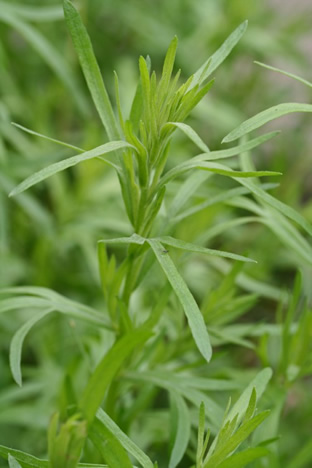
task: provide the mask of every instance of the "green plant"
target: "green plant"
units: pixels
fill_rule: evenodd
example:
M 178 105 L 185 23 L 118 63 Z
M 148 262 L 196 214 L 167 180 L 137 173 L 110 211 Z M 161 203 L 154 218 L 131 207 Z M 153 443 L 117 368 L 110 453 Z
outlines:
M 242 139 L 236 147 L 212 152 L 194 130 L 183 121 L 211 88 L 213 81 L 205 82 L 231 51 L 245 31 L 247 23 L 240 25 L 210 59 L 183 84 L 179 83 L 180 72 L 172 76 L 178 39 L 173 39 L 168 49 L 160 80 L 151 71 L 150 59 L 139 58 L 140 79 L 132 104 L 129 119 L 124 119 L 120 101 L 117 74 L 115 84 L 118 121 L 115 115 L 97 64 L 88 35 L 75 8 L 66 0 L 64 4 L 65 16 L 90 92 L 108 137 L 109 142 L 87 151 L 74 147 L 80 154 L 55 163 L 32 175 L 10 193 L 16 195 L 47 178 L 81 162 L 96 158 L 113 168 L 118 177 L 125 209 L 133 234 L 99 241 L 98 254 L 102 286 L 106 307 L 103 313 L 68 299 L 46 288 L 26 287 L 3 289 L 0 307 L 1 312 L 22 309 L 39 311 L 17 331 L 11 342 L 10 362 L 12 373 L 17 383 L 21 385 L 21 351 L 24 338 L 36 322 L 55 311 L 103 329 L 104 337 L 115 343 L 100 351 L 101 359 L 96 358 L 96 368 L 85 373 L 86 385 L 75 387 L 75 371 L 66 370 L 58 413 L 52 417 L 48 433 L 49 461 L 39 460 L 27 454 L 1 447 L 0 454 L 6 458 L 11 454 L 10 465 L 65 467 L 86 466 L 79 462 L 82 452 L 86 462 L 100 463 L 104 460 L 111 467 L 132 466 L 132 457 L 145 467 L 157 466 L 153 456 L 148 457 L 126 434 L 140 413 L 156 401 L 157 388 L 162 388 L 170 394 L 172 445 L 169 467 L 178 466 L 189 445 L 188 457 L 199 467 L 241 466 L 272 453 L 257 443 L 237 453 L 233 453 L 268 416 L 267 410 L 255 415 L 257 397 L 262 394 L 271 376 L 270 369 L 263 370 L 249 384 L 232 409 L 223 416 L 223 403 L 207 395 L 204 390 L 223 391 L 243 390 L 243 379 L 237 387 L 235 378 L 217 379 L 207 378 L 205 369 L 212 356 L 211 340 L 217 345 L 230 342 L 250 348 L 254 345 L 244 335 L 227 330 L 227 324 L 250 309 L 257 298 L 255 294 L 238 296 L 235 284 L 241 267 L 234 265 L 217 290 L 204 296 L 201 310 L 176 265 L 182 266 L 190 253 L 251 263 L 250 259 L 241 255 L 202 246 L 213 233 L 213 228 L 202 233 L 203 237 L 197 244 L 176 237 L 177 223 L 221 201 L 252 212 L 253 216 L 228 220 L 217 228 L 222 232 L 234 225 L 258 221 L 269 227 L 287 247 L 291 247 L 307 264 L 312 265 L 311 247 L 289 220 L 294 221 L 311 235 L 312 227 L 300 214 L 271 196 L 268 191 L 274 184 L 260 184 L 256 177 L 279 175 L 275 172 L 257 171 L 253 168 L 248 152 L 275 136 L 276 131 L 250 140 Z M 240 138 L 277 116 L 294 111 L 312 111 L 309 104 L 282 104 L 247 121 L 225 138 L 226 142 Z M 181 130 L 203 153 L 176 165 L 170 163 L 170 146 L 175 130 Z M 196 204 L 187 210 L 185 206 L 203 183 L 215 175 L 222 175 L 239 183 L 241 187 L 219 188 L 208 201 Z M 154 295 L 147 307 L 148 314 L 142 315 L 134 296 L 143 288 L 148 295 Z M 196 453 L 192 439 L 193 405 L 200 410 L 199 434 Z M 205 409 L 215 438 L 207 452 L 208 437 L 204 438 Z M 166 189 L 173 180 L 180 180 L 179 191 L 172 197 L 166 195 Z M 128 247 L 123 259 L 118 251 L 110 254 L 112 245 Z M 282 333 L 284 341 L 289 337 L 291 314 Z M 156 272 L 155 260 L 164 274 L 165 279 L 157 272 L 156 281 L 150 272 Z M 168 205 L 166 216 L 160 216 L 165 199 Z M 290 368 L 285 357 L 281 366 L 284 373 Z M 159 412 L 160 421 L 170 425 L 168 420 Z M 182 308 L 187 319 L 188 327 L 181 313 Z M 256 292 L 266 295 L 265 287 Z M 167 461 L 159 460 L 160 466 L 166 466 Z M 105 411 L 100 407 L 105 396 Z M 157 422 L 157 404 L 153 415 Z M 249 285 L 245 275 L 241 282 Z M 178 300 L 171 297 L 172 289 Z M 240 155 L 238 161 L 230 158 Z M 279 290 L 272 292 L 279 297 Z

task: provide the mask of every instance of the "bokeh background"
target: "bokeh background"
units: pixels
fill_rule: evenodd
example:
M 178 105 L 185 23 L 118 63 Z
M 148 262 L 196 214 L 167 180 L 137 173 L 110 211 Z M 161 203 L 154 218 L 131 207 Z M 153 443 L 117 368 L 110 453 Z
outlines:
M 6 196 L 16 184 L 33 172 L 73 153 L 23 132 L 10 124 L 16 122 L 48 136 L 88 149 L 104 143 L 107 139 L 91 101 L 63 19 L 60 1 L 0 1 L 0 287 L 29 284 L 51 288 L 66 296 L 101 309 L 103 302 L 99 284 L 95 242 L 101 238 L 129 234 L 131 230 L 123 210 L 117 179 L 109 168 L 93 160 L 52 178 L 13 200 Z M 138 76 L 138 56 L 150 54 L 153 68 L 160 73 L 165 52 L 172 37 L 177 34 L 179 42 L 176 64 L 185 78 L 192 74 L 242 21 L 249 20 L 247 33 L 225 62 L 215 73 L 214 88 L 193 113 L 190 122 L 211 149 L 220 149 L 222 138 L 241 121 L 268 107 L 281 102 L 311 102 L 311 90 L 289 78 L 257 66 L 255 60 L 285 69 L 311 80 L 312 60 L 312 1 L 263 0 L 259 1 L 231 0 L 82 0 L 77 3 L 88 30 L 107 86 L 113 96 L 113 69 L 118 72 L 124 113 L 128 112 Z M 56 316 L 45 320 L 27 337 L 22 361 L 27 384 L 20 391 L 13 382 L 8 365 L 9 342 L 14 332 L 24 320 L 23 310 L 15 314 L 0 314 L 0 426 L 1 442 L 43 456 L 46 450 L 45 431 L 52 410 L 59 397 L 57 390 L 64 367 L 76 366 L 74 357 L 78 346 L 83 354 L 91 352 L 83 338 L 86 333 L 96 349 L 99 338 L 97 332 L 73 325 Z M 268 125 L 266 129 L 283 129 L 283 134 L 254 153 L 257 168 L 282 171 L 284 175 L 273 195 L 298 210 L 312 223 L 312 128 L 310 114 L 295 114 Z M 311 268 L 286 247 L 262 225 L 240 227 L 215 239 L 209 246 L 234 251 L 244 251 L 260 261 L 257 269 L 247 270 L 252 278 L 266 283 L 273 291 L 254 312 L 256 317 L 267 317 L 275 311 L 274 289 L 290 290 L 298 267 L 304 272 L 307 294 L 311 288 Z M 294 387 L 286 405 L 281 460 L 285 460 L 310 438 L 312 408 L 309 398 L 311 381 Z M 232 207 L 221 212 L 213 208 L 178 228 L 181 237 L 195 236 L 204 224 L 230 218 L 241 211 Z M 171 164 L 195 154 L 193 146 L 181 135 L 176 138 Z M 196 294 L 201 295 L 200 268 L 195 275 L 189 272 L 189 280 Z M 238 353 L 237 358 L 249 364 L 250 354 Z

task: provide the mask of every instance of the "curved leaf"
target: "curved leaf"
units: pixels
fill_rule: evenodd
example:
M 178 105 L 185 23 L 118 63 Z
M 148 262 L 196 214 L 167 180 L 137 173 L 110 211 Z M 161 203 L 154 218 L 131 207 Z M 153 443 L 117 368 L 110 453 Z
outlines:
M 245 121 L 223 138 L 222 143 L 229 142 L 236 140 L 267 123 L 284 115 L 297 112 L 312 112 L 312 105 L 303 103 L 282 103 L 265 110 L 257 114 L 249 119 Z
M 89 160 L 120 149 L 127 147 L 133 147 L 129 144 L 125 142 L 121 141 L 113 141 L 115 142 L 110 142 L 83 153 L 66 159 L 53 164 L 37 172 L 29 177 L 16 187 L 9 195 L 10 197 L 18 194 L 26 190 L 31 187 L 55 174 L 64 170 L 70 167 L 74 166 L 83 161 Z M 119 167 L 109 161 L 104 161 L 106 162 L 114 167 L 119 172 Z
M 11 341 L 10 346 L 10 365 L 12 374 L 14 379 L 19 386 L 22 386 L 21 363 L 21 356 L 23 343 L 25 338 L 27 334 L 30 330 L 37 322 L 50 313 L 55 309 L 50 308 L 48 310 L 42 311 L 34 316 L 29 320 L 21 327 L 18 330 L 14 335 Z

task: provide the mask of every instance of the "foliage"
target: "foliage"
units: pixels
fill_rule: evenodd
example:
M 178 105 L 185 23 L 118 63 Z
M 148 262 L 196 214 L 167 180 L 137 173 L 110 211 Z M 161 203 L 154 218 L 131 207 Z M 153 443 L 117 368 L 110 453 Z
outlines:
M 74 69 L 71 45 L 63 57 L 54 41 L 53 22 L 62 20 L 63 12 L 58 6 L 1 5 L 0 20 L 5 28 L 13 28 L 41 57 L 36 69 L 42 68 L 42 58 L 55 75 L 54 79 L 43 77 L 42 108 L 36 103 L 32 117 L 28 99 L 33 99 L 32 75 L 14 76 L 13 67 L 4 72 L 0 83 L 6 91 L 1 109 L 0 244 L 3 269 L 0 294 L 1 333 L 4 351 L 9 350 L 10 370 L 17 387 L 11 383 L 6 357 L 0 359 L 3 370 L 0 377 L 0 426 L 10 428 L 3 433 L 0 455 L 10 467 L 161 467 L 192 466 L 198 468 L 309 466 L 312 456 L 308 427 L 310 413 L 312 308 L 309 293 L 312 258 L 311 239 L 312 227 L 296 198 L 289 200 L 290 193 L 300 189 L 295 179 L 283 195 L 276 178 L 281 170 L 266 171 L 256 157 L 283 145 L 277 131 L 249 137 L 250 133 L 282 115 L 312 112 L 311 104 L 292 102 L 271 105 L 269 93 L 252 112 L 254 116 L 243 120 L 238 89 L 227 102 L 223 82 L 209 102 L 215 87 L 213 75 L 223 62 L 226 71 L 232 70 L 235 53 L 258 50 L 257 31 L 252 21 L 250 44 L 244 41 L 248 22 L 238 20 L 253 9 L 240 2 L 231 17 L 236 26 L 220 47 L 188 79 L 175 66 L 176 59 L 187 72 L 194 60 L 183 41 L 194 47 L 203 31 L 204 21 L 192 29 L 192 21 L 209 12 L 218 20 L 226 2 L 208 5 L 201 1 L 182 25 L 182 52 L 177 54 L 178 41 L 167 22 L 160 21 L 140 3 L 107 2 L 101 11 L 99 1 L 85 2 L 79 12 L 69 0 L 64 0 L 64 18 L 92 99 L 105 132 L 103 137 Z M 149 56 L 139 58 L 138 84 L 131 77 L 132 66 L 108 53 L 108 62 L 120 68 L 112 86 L 102 79 L 103 55 L 98 61 L 83 20 L 115 11 L 125 31 L 131 31 L 131 18 L 140 20 L 136 40 L 152 36 L 149 45 L 159 70 L 159 53 L 171 39 L 160 74 L 155 72 Z M 267 36 L 270 47 L 290 61 L 306 64 L 299 51 L 282 45 L 276 37 Z M 189 8 L 188 2 L 161 3 L 164 12 L 177 18 Z M 295 74 L 258 62 L 261 66 L 300 82 L 308 89 L 311 83 Z M 10 41 L 0 49 L 1 62 L 9 63 Z M 110 41 L 94 40 L 95 49 L 104 42 L 105 54 Z M 203 131 L 210 116 L 213 135 Z M 51 32 L 47 31 L 41 32 L 40 25 L 52 23 Z M 224 148 L 217 145 L 224 134 L 223 142 L 237 145 Z M 277 277 L 280 270 L 287 273 L 286 281 Z M 246 83 L 242 77 L 241 90 L 247 96 Z M 19 123 L 10 125 L 9 111 Z M 65 142 L 43 134 L 47 133 L 75 143 Z M 160 47 L 155 51 L 155 38 L 160 36 Z M 289 291 L 297 269 L 293 292 Z M 295 174 L 301 175 L 306 163 Z M 301 197 L 307 196 L 302 186 Z

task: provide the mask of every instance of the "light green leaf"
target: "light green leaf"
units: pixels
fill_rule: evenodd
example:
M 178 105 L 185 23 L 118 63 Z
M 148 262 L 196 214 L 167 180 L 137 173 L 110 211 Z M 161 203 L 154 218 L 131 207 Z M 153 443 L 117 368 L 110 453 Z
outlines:
M 218 466 L 218 468 L 242 468 L 248 466 L 246 465 L 257 459 L 267 455 L 270 452 L 266 448 L 262 447 L 257 447 L 253 448 L 250 448 L 240 452 L 232 455 L 228 457 L 222 462 Z
M 95 446 L 101 454 L 103 458 L 108 464 L 109 468 L 133 468 L 133 467 L 127 453 L 118 439 L 99 419 L 95 419 L 95 420 L 89 430 L 89 436 Z
M 248 21 L 246 20 L 237 27 L 214 54 L 200 67 L 194 75 L 193 82 L 192 80 L 191 88 L 195 86 L 196 84 L 200 84 L 208 78 L 219 66 L 227 57 L 246 31 L 248 25 Z
M 99 407 L 104 397 L 107 388 L 124 361 L 131 353 L 136 348 L 140 348 L 151 336 L 151 331 L 143 330 L 138 329 L 124 336 L 112 346 L 110 350 L 106 353 L 97 366 L 95 370 L 89 379 L 80 401 L 79 406 L 88 423 L 92 422 Z
M 64 0 L 63 4 L 64 8 L 65 19 L 76 51 L 89 89 L 93 100 L 108 136 L 109 140 L 118 140 L 120 136 L 115 116 L 105 87 L 98 64 L 96 60 L 91 42 L 86 29 L 82 22 L 78 12 L 69 0 Z
M 285 115 L 296 112 L 312 112 L 312 105 L 303 103 L 283 103 L 272 107 L 265 110 L 245 121 L 227 135 L 222 141 L 222 143 L 229 142 L 236 140 L 256 129 L 273 120 Z
M 36 323 L 54 310 L 53 308 L 47 308 L 49 309 L 40 312 L 34 316 L 29 320 L 21 327 L 18 330 L 14 335 L 11 341 L 10 346 L 10 365 L 12 374 L 14 379 L 19 386 L 22 386 L 21 363 L 21 356 L 23 343 L 25 338 L 27 334 L 30 330 Z
M 54 72 L 63 82 L 65 86 L 69 89 L 71 95 L 76 102 L 80 110 L 84 113 L 88 112 L 88 108 L 85 99 L 77 85 L 75 77 L 71 71 L 66 61 L 58 51 L 42 34 L 29 24 L 23 21 L 22 18 L 15 14 L 14 11 L 6 8 L 0 8 L 0 21 L 3 21 L 18 31 L 31 45 Z
M 242 442 L 246 440 L 251 433 L 267 418 L 271 411 L 264 411 L 250 419 L 238 428 L 236 432 L 228 439 L 226 443 L 217 448 L 208 461 L 203 468 L 214 468 L 218 467 L 221 462 L 232 452 L 238 448 Z
M 77 319 L 83 320 L 93 325 L 101 326 L 105 328 L 111 329 L 111 327 L 106 321 L 102 314 L 90 307 L 69 299 L 46 288 L 32 287 L 14 287 L 12 288 L 0 289 L 0 295 L 12 294 L 18 297 L 0 298 L 0 314 L 8 311 L 30 309 L 39 309 L 44 310 L 50 308 L 54 310 Z
M 9 467 L 12 468 L 22 468 L 21 466 L 15 458 L 10 454 L 8 456 Z
M 168 49 L 164 62 L 161 78 L 159 82 L 158 89 L 157 91 L 158 95 L 159 102 L 163 102 L 163 97 L 168 89 L 170 82 L 174 64 L 178 42 L 176 35 L 171 42 Z
M 74 150 L 82 153 L 86 151 L 85 150 L 67 143 L 53 138 L 47 136 L 34 131 L 21 125 L 17 123 L 12 122 L 12 125 L 24 131 L 25 132 L 35 136 L 39 137 L 57 144 Z
M 175 427 L 175 438 L 173 447 L 170 456 L 169 464 L 169 468 L 176 468 L 181 460 L 187 448 L 190 436 L 191 427 L 191 423 L 189 410 L 184 400 L 178 393 L 171 391 L 170 393 L 171 405 L 173 406 L 173 410 Z
M 53 164 L 32 175 L 25 180 L 20 184 L 11 192 L 9 196 L 14 196 L 26 190 L 31 187 L 55 174 L 64 170 L 70 167 L 74 166 L 83 161 L 89 160 L 120 149 L 127 147 L 132 147 L 128 143 L 121 141 L 113 141 L 115 142 L 110 142 L 83 153 L 66 159 Z M 104 161 L 113 166 L 119 172 L 119 167 L 109 161 Z
M 186 251 L 199 253 L 229 258 L 240 261 L 258 263 L 254 260 L 250 259 L 250 258 L 219 250 L 210 249 L 206 248 L 190 243 L 168 236 L 162 236 L 164 237 L 155 238 L 155 240 L 161 242 L 162 244 L 169 245 L 178 249 Z
M 161 243 L 155 239 L 147 239 L 148 242 L 153 250 L 160 265 L 166 275 L 182 306 L 186 315 L 193 336 L 199 350 L 205 359 L 209 362 L 211 358 L 212 351 L 209 337 L 205 322 L 196 302 L 183 279 L 178 272 L 169 255 L 164 254 L 165 250 Z
M 162 131 L 164 131 L 168 129 L 168 128 L 175 127 L 181 130 L 198 148 L 207 153 L 210 151 L 208 147 L 199 136 L 192 127 L 184 123 L 178 122 L 168 122 L 163 126 Z
M 42 460 L 35 457 L 31 455 L 21 451 L 13 449 L 0 445 L 0 456 L 5 459 L 7 460 L 10 454 L 20 463 L 22 464 L 23 468 L 48 468 L 49 464 L 48 460 Z
M 226 417 L 225 422 L 230 420 L 234 418 L 238 413 L 238 421 L 243 417 L 249 405 L 252 394 L 255 390 L 258 400 L 260 398 L 264 391 L 268 383 L 272 376 L 272 372 L 271 368 L 265 368 L 257 374 L 255 378 L 251 381 L 232 408 Z
M 159 183 L 164 186 L 167 183 L 172 179 L 178 175 L 190 169 L 197 167 L 197 164 L 206 161 L 216 160 L 223 159 L 235 156 L 252 149 L 274 137 L 281 132 L 271 132 L 251 140 L 235 147 L 224 150 L 211 151 L 207 153 L 201 154 L 195 157 L 190 160 L 180 164 L 166 173 Z
M 252 182 L 245 179 L 238 178 L 239 183 L 240 183 L 246 187 L 255 195 L 262 201 L 266 203 L 272 207 L 276 209 L 284 215 L 291 219 L 301 226 L 306 232 L 312 236 L 312 227 L 310 223 L 299 213 L 295 210 L 272 196 L 263 190 Z
M 116 437 L 122 445 L 126 451 L 130 453 L 142 466 L 144 468 L 153 468 L 153 463 L 147 455 L 128 437 L 110 417 L 105 413 L 103 409 L 99 408 L 96 415 L 97 419 L 103 423 Z
M 22 4 L 4 2 L 0 1 L 0 10 L 6 10 L 15 14 L 21 17 L 33 22 L 37 21 L 41 23 L 45 21 L 49 22 L 63 19 L 63 13 L 62 8 L 57 5 L 45 6 L 41 7 Z
M 255 61 L 254 63 L 260 66 L 276 72 L 280 73 L 296 80 L 310 87 L 312 87 L 312 83 L 304 79 L 299 76 L 294 74 L 275 67 L 265 64 L 261 62 Z

